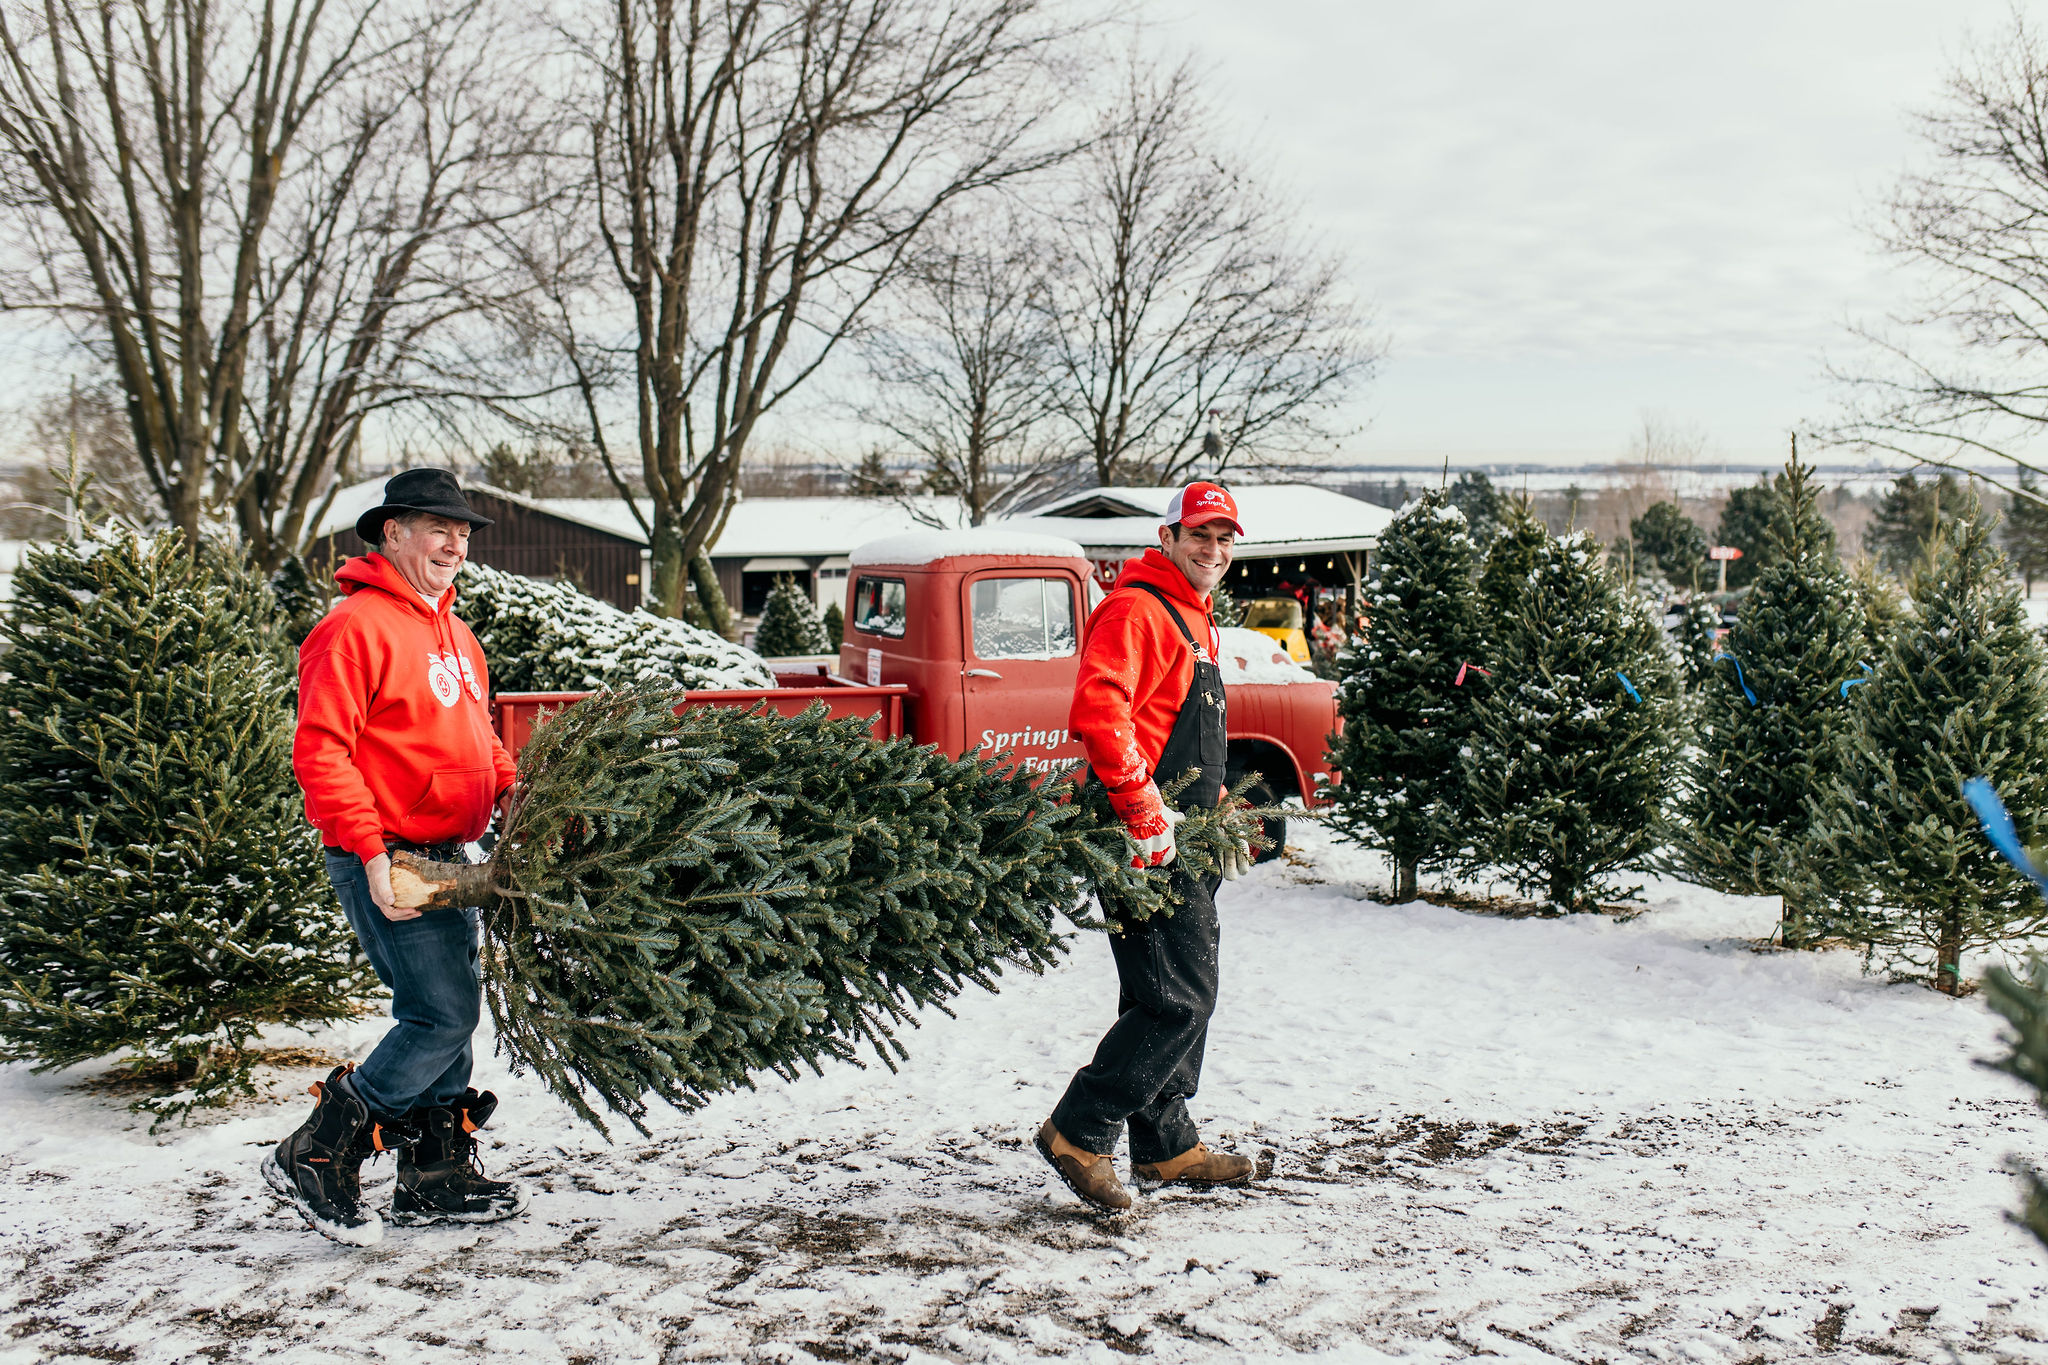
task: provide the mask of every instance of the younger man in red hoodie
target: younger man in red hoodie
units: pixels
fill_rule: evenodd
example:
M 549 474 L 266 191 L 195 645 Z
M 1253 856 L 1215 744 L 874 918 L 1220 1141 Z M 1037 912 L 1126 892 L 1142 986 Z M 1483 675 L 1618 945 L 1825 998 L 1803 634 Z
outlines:
M 1159 532 L 1160 546 L 1126 565 L 1115 586 L 1087 620 L 1069 722 L 1141 858 L 1154 867 L 1174 862 L 1174 827 L 1183 814 L 1167 805 L 1160 788 L 1195 774 L 1177 793 L 1179 806 L 1215 807 L 1223 796 L 1227 737 L 1224 693 L 1209 594 L 1228 569 L 1240 527 L 1234 498 L 1217 484 L 1196 481 L 1174 496 Z M 1141 1183 L 1234 1184 L 1250 1179 L 1253 1167 L 1244 1157 L 1207 1150 L 1184 1104 L 1196 1091 L 1218 980 L 1218 924 L 1213 898 L 1221 878 L 1195 877 L 1176 866 L 1173 879 L 1180 904 L 1170 916 L 1145 920 L 1109 937 L 1121 987 L 1117 1019 L 1039 1132 L 1036 1148 L 1080 1197 L 1109 1212 L 1127 1210 L 1133 1201 L 1114 1173 L 1113 1151 L 1127 1126 L 1135 1176 Z M 1246 864 L 1226 862 L 1225 875 L 1234 877 Z
M 322 831 L 329 878 L 371 964 L 392 993 L 393 1026 L 361 1067 L 339 1066 L 317 1090 L 315 1112 L 263 1161 L 264 1179 L 325 1236 L 351 1245 L 379 1241 L 383 1222 L 361 1202 L 359 1166 L 373 1151 L 396 1150 L 399 1174 L 390 1217 L 397 1224 L 497 1221 L 523 1211 L 528 1194 L 516 1185 L 485 1179 L 475 1160 L 474 1132 L 491 1116 L 497 1098 L 470 1088 L 471 1037 L 480 1020 L 479 910 L 422 912 L 393 905 L 390 851 L 401 848 L 443 861 L 465 861 L 462 845 L 485 833 L 494 805 L 506 805 L 516 769 L 490 724 L 488 675 L 478 640 L 451 612 L 471 530 L 492 523 L 469 508 L 452 473 L 423 468 L 396 475 L 386 485 L 384 503 L 359 517 L 357 533 L 377 550 L 346 562 L 335 575 L 346 595 L 299 647 L 299 711 L 293 758 L 311 822 Z

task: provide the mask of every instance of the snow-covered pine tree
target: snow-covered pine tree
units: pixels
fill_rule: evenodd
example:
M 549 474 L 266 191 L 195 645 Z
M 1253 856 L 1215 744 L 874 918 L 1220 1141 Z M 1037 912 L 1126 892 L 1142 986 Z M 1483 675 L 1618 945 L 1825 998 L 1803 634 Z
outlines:
M 830 652 L 837 653 L 843 645 L 845 623 L 843 611 L 838 600 L 829 602 L 823 614 L 822 620 L 827 642 L 827 647 Z
M 123 532 L 95 545 L 59 546 L 28 556 L 4 623 L 9 675 L 0 688 L 0 1053 L 55 1068 L 124 1050 L 135 1067 L 174 1065 L 186 1088 L 149 1106 L 167 1114 L 250 1091 L 244 1050 L 262 1025 L 345 1019 L 375 983 L 327 887 L 317 835 L 306 822 L 290 763 L 292 724 L 277 612 L 264 582 L 231 551 L 206 545 L 195 555 L 176 534 L 147 539 Z
M 754 651 L 764 658 L 821 654 L 828 648 L 825 629 L 810 598 L 788 574 L 776 579 L 766 601 L 754 641 Z
M 758 655 L 711 632 L 641 610 L 626 612 L 565 582 L 543 582 L 470 561 L 460 571 L 456 612 L 479 638 L 496 689 L 504 691 L 574 691 L 664 681 L 692 691 L 773 687 L 773 676 Z
M 1861 687 L 1873 654 L 1853 582 L 1834 552 L 1832 531 L 1818 507 L 1812 468 L 1792 461 L 1775 480 L 1776 512 L 1767 530 L 1768 565 L 1755 579 L 1699 695 L 1695 719 L 1696 738 L 1671 849 L 1673 871 L 1698 884 L 1738 895 L 1782 896 L 1781 941 L 1788 947 L 1807 946 L 1816 931 L 1802 888 L 1784 877 L 1806 832 L 1812 801 L 1838 773 L 1839 737 L 1848 720 L 1851 693 Z
M 1441 491 L 1431 491 L 1402 509 L 1381 535 L 1376 576 L 1366 598 L 1369 622 L 1363 636 L 1339 652 L 1339 707 L 1344 725 L 1332 758 L 1343 779 L 1333 791 L 1333 816 L 1347 837 L 1388 854 L 1395 868 L 1394 899 L 1401 903 L 1415 898 L 1419 868 L 1444 862 L 1470 840 L 1457 761 L 1488 679 L 1480 669 L 1490 668 L 1476 581 L 1479 557 L 1464 515 Z
M 1171 913 L 1168 874 L 1128 867 L 1128 842 L 1104 799 L 1074 799 L 1073 776 L 1048 780 L 980 755 L 954 759 L 908 740 L 873 741 L 862 719 L 827 720 L 822 705 L 794 718 L 719 706 L 676 711 L 673 691 L 645 687 L 587 699 L 539 727 L 520 754 L 520 795 L 490 862 L 466 868 L 424 864 L 430 884 L 455 883 L 454 904 L 487 903 L 486 991 L 502 1046 L 599 1128 L 593 1098 L 640 1126 L 648 1093 L 687 1109 L 765 1069 L 787 1076 L 868 1043 L 886 1062 L 904 1054 L 894 1034 L 919 1006 L 943 1003 L 971 982 L 991 990 L 1004 962 L 1042 971 L 1061 951 L 1050 921 L 1091 887 L 1113 890 L 1122 913 Z M 1197 873 L 1213 868 L 1234 816 L 1197 810 L 1176 830 L 1182 858 Z M 393 876 L 404 898 L 411 863 Z
M 2048 836 L 2048 733 L 2048 654 L 2023 617 L 2018 590 L 1988 528 L 1973 517 L 1943 524 L 1912 580 L 1913 614 L 1885 646 L 1869 686 L 1855 687 L 1832 778 L 1825 784 L 1796 868 L 1802 894 L 1827 908 L 1830 930 L 1860 943 L 1889 966 L 1928 974 L 1938 990 L 1961 994 L 1964 954 L 2028 940 L 2048 929 L 2048 910 L 2029 882 L 1988 847 L 1960 788 L 1965 778 L 1984 776 L 2004 798 L 2029 847 Z
M 1673 606 L 1678 619 L 1673 634 L 1673 641 L 1681 662 L 1687 692 L 1697 692 L 1711 676 L 1714 656 L 1719 650 L 1719 633 L 1722 628 L 1722 614 L 1718 605 L 1705 595 L 1697 594 Z
M 1552 542 L 1550 532 L 1534 514 L 1532 505 L 1525 496 L 1505 499 L 1501 529 L 1488 550 L 1479 581 L 1480 601 L 1488 628 L 1517 610 L 1526 590 L 1528 574 L 1534 569 L 1539 548 Z
M 1235 627 L 1242 625 L 1242 613 L 1234 595 L 1226 585 L 1219 583 L 1211 592 L 1211 618 L 1218 627 Z
M 1644 867 L 1665 834 L 1665 809 L 1673 784 L 1684 727 L 1675 666 L 1656 619 L 1604 564 L 1598 547 L 1584 532 L 1556 540 L 1526 518 L 1497 539 L 1482 584 L 1491 586 L 1497 607 L 1490 623 L 1494 676 L 1460 760 L 1471 847 L 1464 863 L 1471 870 L 1493 868 L 1525 894 L 1540 894 L 1561 911 L 1590 908 L 1602 897 L 1634 893 L 1611 885 L 1613 873 Z

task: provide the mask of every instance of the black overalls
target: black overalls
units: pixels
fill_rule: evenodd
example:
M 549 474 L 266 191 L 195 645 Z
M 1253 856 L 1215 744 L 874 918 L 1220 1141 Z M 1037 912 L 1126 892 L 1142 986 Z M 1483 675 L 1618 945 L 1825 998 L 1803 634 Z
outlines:
M 1194 1148 L 1201 1138 L 1183 1102 L 1196 1093 L 1209 1020 L 1217 996 L 1219 935 L 1214 896 L 1221 878 L 1191 876 L 1177 860 L 1172 876 L 1179 903 L 1170 916 L 1153 917 L 1109 938 L 1121 986 L 1117 1020 L 1102 1039 L 1091 1063 L 1076 1073 L 1051 1119 L 1057 1131 L 1077 1147 L 1099 1154 L 1112 1153 L 1127 1122 L 1132 1162 L 1160 1163 Z M 1181 614 L 1153 584 L 1132 585 L 1158 599 L 1195 657 L 1193 679 L 1152 776 L 1163 792 L 1192 768 L 1200 774 L 1170 800 L 1181 809 L 1219 805 L 1224 788 L 1227 747 L 1225 696 L 1220 667 L 1192 637 Z M 1105 903 L 1104 912 L 1114 919 L 1114 906 Z

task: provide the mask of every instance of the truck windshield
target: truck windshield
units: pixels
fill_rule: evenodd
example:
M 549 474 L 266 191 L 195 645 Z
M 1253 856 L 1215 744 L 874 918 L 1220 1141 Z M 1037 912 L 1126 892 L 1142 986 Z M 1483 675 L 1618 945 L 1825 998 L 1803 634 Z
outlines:
M 983 659 L 1064 657 L 1075 653 L 1076 642 L 1071 584 L 1067 579 L 1008 577 L 979 579 L 972 585 L 972 620 L 975 655 Z
M 1304 618 L 1301 604 L 1292 598 L 1276 599 L 1258 599 L 1245 605 L 1243 616 L 1243 626 L 1257 630 L 1281 629 L 1288 630 L 1301 628 Z
M 903 579 L 862 576 L 856 580 L 854 599 L 853 624 L 855 629 L 864 633 L 900 638 L 905 634 L 906 598 L 905 583 Z

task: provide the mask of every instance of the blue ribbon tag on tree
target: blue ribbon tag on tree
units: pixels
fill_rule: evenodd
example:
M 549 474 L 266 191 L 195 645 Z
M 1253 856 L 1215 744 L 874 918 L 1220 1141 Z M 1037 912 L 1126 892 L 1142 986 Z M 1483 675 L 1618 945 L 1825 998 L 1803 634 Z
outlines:
M 2048 881 L 2036 867 L 2021 843 L 2015 826 L 2006 807 L 1988 779 L 1980 776 L 1965 780 L 1962 785 L 1963 794 L 1979 818 L 1987 838 L 1997 852 L 2027 877 L 2048 897 Z
M 1640 694 L 1624 673 L 1617 670 L 1616 675 L 1629 696 L 1634 702 L 1641 704 L 1643 700 Z
M 1714 661 L 1726 659 L 1735 664 L 1738 677 L 1738 682 L 1744 694 L 1752 706 L 1756 706 L 1760 704 L 1756 695 L 1750 688 L 1746 682 L 1740 662 L 1731 652 L 1722 652 L 1714 655 Z
M 1844 680 L 1840 686 L 1840 694 L 1843 698 L 1847 697 L 1850 688 L 1870 682 L 1874 671 L 1871 664 L 1864 662 L 1861 666 L 1865 676 Z

